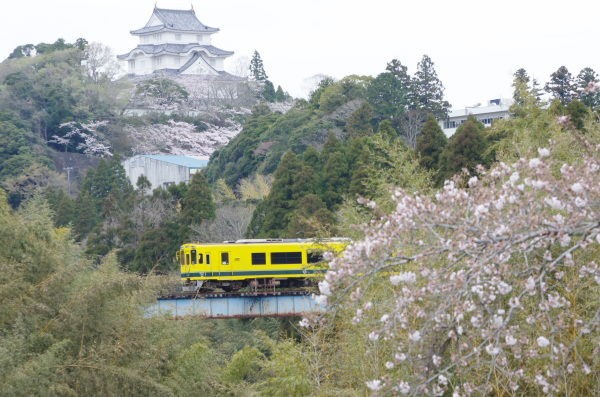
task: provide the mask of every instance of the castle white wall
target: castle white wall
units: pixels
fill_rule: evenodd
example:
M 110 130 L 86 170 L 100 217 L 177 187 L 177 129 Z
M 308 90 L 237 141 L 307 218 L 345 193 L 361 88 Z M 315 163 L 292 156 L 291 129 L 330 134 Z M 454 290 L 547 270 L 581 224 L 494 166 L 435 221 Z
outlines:
M 164 32 L 159 33 L 154 33 L 142 35 L 139 36 L 139 44 L 153 44 L 155 45 L 168 43 L 183 44 L 195 43 L 205 45 L 211 45 L 211 34 L 194 34 L 186 33 Z

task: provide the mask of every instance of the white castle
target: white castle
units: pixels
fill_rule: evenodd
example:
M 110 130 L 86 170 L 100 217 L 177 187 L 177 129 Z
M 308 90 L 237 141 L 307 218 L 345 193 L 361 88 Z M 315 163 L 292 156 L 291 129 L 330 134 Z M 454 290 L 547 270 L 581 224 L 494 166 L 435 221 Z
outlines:
M 225 51 L 211 45 L 211 35 L 219 31 L 220 29 L 206 26 L 199 21 L 193 9 L 185 10 L 160 9 L 155 7 L 150 19 L 143 28 L 131 31 L 132 35 L 139 37 L 139 43 L 137 47 L 125 54 L 119 55 L 118 59 L 128 62 L 128 73 L 134 75 L 146 75 L 159 71 L 173 74 L 206 75 L 215 75 L 224 74 L 224 60 L 234 53 L 230 51 Z

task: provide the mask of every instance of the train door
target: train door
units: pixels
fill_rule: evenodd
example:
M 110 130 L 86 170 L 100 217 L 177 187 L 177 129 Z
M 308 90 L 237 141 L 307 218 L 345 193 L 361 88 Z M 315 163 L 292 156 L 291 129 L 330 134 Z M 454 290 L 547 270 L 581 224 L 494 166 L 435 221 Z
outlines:
M 231 257 L 230 252 L 224 251 L 219 252 L 220 258 L 220 275 L 223 276 L 230 276 L 232 275 L 231 262 Z
M 200 259 L 202 262 L 202 272 L 206 273 L 207 275 L 214 276 L 214 269 L 213 265 L 210 251 L 205 251 L 203 255 L 201 253 L 201 257 Z
M 190 265 L 191 263 L 190 252 L 183 248 L 180 252 L 179 259 L 181 267 L 182 273 L 183 274 L 188 274 L 191 272 Z

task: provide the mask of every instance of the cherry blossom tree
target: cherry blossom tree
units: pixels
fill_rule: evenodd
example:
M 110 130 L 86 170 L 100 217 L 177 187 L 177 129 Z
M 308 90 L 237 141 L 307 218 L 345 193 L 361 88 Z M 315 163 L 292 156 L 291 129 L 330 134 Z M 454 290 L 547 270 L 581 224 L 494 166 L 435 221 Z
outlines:
M 596 386 L 593 371 L 599 364 L 598 328 L 600 324 L 599 292 L 600 272 L 598 261 L 600 254 L 600 146 L 589 145 L 586 156 L 573 166 L 551 160 L 548 148 L 538 149 L 538 157 L 519 160 L 513 164 L 499 163 L 490 170 L 477 169 L 478 177 L 450 181 L 434 196 L 395 191 L 396 210 L 364 228 L 365 238 L 350 245 L 342 256 L 331 261 L 330 268 L 319 285 L 318 303 L 327 303 L 334 314 L 315 319 L 304 319 L 300 325 L 309 327 L 335 320 L 335 313 L 352 312 L 354 325 L 384 358 L 375 377 L 364 379 L 364 385 L 375 394 L 414 395 L 548 394 L 552 395 L 591 394 Z M 376 202 L 362 200 L 367 207 L 376 208 Z
M 48 142 L 64 146 L 66 152 L 69 146 L 75 146 L 76 150 L 88 155 L 98 157 L 108 157 L 112 156 L 110 144 L 103 139 L 100 135 L 98 128 L 107 125 L 109 121 L 95 121 L 88 123 L 80 123 L 73 121 L 60 124 L 59 128 L 68 130 L 63 136 L 53 135 Z

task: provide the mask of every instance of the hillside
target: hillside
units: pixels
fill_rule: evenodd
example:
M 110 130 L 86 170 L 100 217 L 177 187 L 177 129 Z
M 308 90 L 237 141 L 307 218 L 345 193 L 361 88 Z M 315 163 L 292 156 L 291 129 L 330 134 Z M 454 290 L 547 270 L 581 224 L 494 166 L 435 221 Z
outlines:
M 15 48 L 17 56 L 0 63 L 0 330 L 0 397 L 39 395 L 279 396 L 382 395 L 598 395 L 599 386 L 600 274 L 600 80 L 590 67 L 576 91 L 572 82 L 548 84 L 552 102 L 542 101 L 536 84 L 522 68 L 514 74 L 514 104 L 507 119 L 497 120 L 488 128 L 472 115 L 447 138 L 438 124 L 450 108 L 430 57 L 424 55 L 413 76 L 395 59 L 377 76 L 349 76 L 339 80 L 323 78 L 307 100 L 285 101 L 284 91 L 266 83 L 158 77 L 116 80 L 108 68 L 90 71 L 88 45 L 82 38 L 72 45 L 63 41 Z M 328 310 L 318 317 L 213 321 L 193 317 L 175 321 L 145 315 L 145 309 L 159 294 L 179 288 L 182 275 L 174 254 L 185 242 L 212 242 L 244 238 L 322 238 L 346 236 L 353 240 L 340 256 L 323 254 L 329 267 L 309 293 Z M 121 163 L 122 157 L 147 152 L 211 156 L 207 170 L 193 173 L 188 183 L 173 184 L 151 191 L 150 181 L 142 175 L 132 185 Z M 282 102 L 268 102 L 279 91 Z

